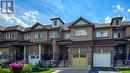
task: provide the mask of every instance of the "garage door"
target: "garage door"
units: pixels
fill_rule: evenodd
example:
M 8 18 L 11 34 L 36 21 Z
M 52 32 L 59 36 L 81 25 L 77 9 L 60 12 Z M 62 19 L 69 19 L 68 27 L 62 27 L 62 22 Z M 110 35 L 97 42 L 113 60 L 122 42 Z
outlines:
M 72 67 L 76 67 L 83 68 L 88 66 L 87 62 L 87 58 L 86 55 L 82 55 L 80 54 L 78 55 L 73 55 L 72 62 Z
M 111 67 L 111 53 L 94 53 L 93 62 L 93 66 L 96 67 Z

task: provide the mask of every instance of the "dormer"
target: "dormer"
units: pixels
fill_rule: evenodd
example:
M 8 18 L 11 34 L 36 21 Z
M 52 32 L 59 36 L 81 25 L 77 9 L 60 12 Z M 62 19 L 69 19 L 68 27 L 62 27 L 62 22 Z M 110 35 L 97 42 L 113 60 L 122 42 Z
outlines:
M 123 17 L 114 17 L 113 19 L 112 17 L 111 25 L 117 25 L 115 26 L 121 25 L 121 20 L 122 22 Z
M 52 23 L 52 26 L 55 27 L 59 27 L 64 25 L 64 22 L 59 18 L 53 18 L 51 19 Z

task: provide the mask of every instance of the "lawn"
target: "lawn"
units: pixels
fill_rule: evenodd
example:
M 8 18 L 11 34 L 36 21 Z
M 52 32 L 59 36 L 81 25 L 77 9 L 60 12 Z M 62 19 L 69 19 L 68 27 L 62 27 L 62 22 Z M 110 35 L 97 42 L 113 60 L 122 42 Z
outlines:
M 130 73 L 130 68 L 119 68 L 119 71 L 121 71 L 121 73 Z
M 51 73 L 55 71 L 53 70 L 48 70 L 48 71 L 36 72 L 32 72 L 35 73 Z

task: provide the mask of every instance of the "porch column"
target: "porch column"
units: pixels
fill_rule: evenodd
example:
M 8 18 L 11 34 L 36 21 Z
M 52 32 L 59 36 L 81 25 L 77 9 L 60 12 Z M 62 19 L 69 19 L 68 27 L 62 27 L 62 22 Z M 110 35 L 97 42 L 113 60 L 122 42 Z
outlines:
M 130 42 L 128 40 L 127 49 L 127 61 L 129 59 L 129 55 L 130 49 Z
M 91 67 L 93 67 L 93 62 L 94 50 L 94 45 L 90 48 L 92 48 L 91 51 Z
M 24 45 L 24 60 L 26 60 L 26 45 Z
M 39 44 L 39 60 L 41 60 L 41 44 Z

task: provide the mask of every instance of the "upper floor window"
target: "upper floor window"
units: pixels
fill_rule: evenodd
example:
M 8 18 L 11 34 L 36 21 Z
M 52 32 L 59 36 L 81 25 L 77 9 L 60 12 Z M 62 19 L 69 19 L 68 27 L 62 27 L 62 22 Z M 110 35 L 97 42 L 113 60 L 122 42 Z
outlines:
M 121 38 L 121 32 L 114 32 L 113 37 L 116 38 Z
M 10 39 L 14 40 L 16 38 L 15 33 L 6 33 L 6 39 Z
M 120 25 L 120 20 L 116 20 L 116 25 Z
M 76 30 L 75 32 L 75 36 L 82 36 L 87 35 L 87 31 L 85 30 Z
M 31 37 L 30 33 L 26 33 L 25 35 L 24 33 L 24 39 L 26 40 L 30 40 L 31 38 Z
M 44 38 L 43 33 L 41 32 L 35 32 L 34 37 L 36 39 L 40 39 Z
M 55 20 L 54 22 L 54 26 L 57 26 L 57 21 Z
M 57 31 L 51 31 L 50 36 L 50 38 L 57 38 L 58 34 L 57 35 Z
M 70 34 L 69 33 L 65 33 L 64 35 L 63 33 L 63 38 L 66 39 L 70 39 Z
M 108 31 L 104 31 L 106 30 L 102 31 L 96 31 L 96 37 L 108 37 Z

